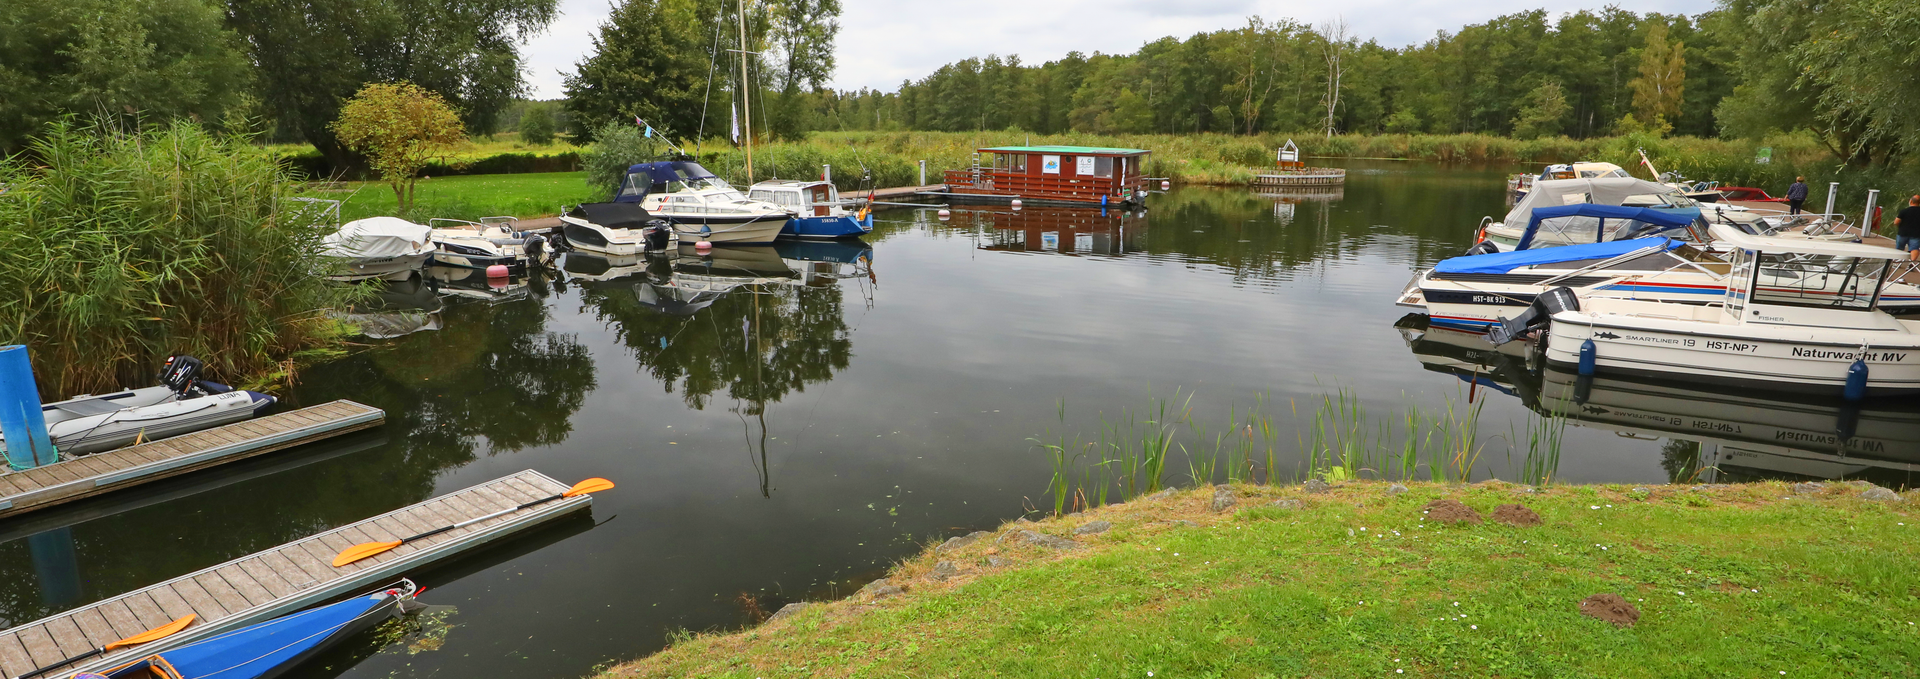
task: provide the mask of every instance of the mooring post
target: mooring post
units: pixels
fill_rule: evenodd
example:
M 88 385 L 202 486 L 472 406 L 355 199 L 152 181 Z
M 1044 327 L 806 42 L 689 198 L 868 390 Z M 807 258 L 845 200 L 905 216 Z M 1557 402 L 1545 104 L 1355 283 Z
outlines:
M 919 181 L 918 186 L 927 186 L 926 175 L 926 160 L 920 160 L 918 164 L 919 166 Z
M 15 469 L 27 469 L 53 463 L 58 460 L 57 453 L 50 439 L 32 371 L 27 348 L 20 345 L 0 346 L 0 434 L 5 440 L 5 455 L 7 463 Z

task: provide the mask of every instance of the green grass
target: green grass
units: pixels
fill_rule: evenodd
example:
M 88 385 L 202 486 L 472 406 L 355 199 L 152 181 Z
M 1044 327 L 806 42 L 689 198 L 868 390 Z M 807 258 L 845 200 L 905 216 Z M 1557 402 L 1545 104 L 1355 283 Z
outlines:
M 450 153 L 447 159 L 457 161 L 472 161 L 503 154 L 557 155 L 582 151 L 583 147 L 573 145 L 564 137 L 557 137 L 553 143 L 545 145 L 528 144 L 519 141 L 517 131 L 473 139 Z M 276 154 L 289 155 L 318 154 L 317 150 L 310 143 L 285 143 L 261 145 Z
M 451 176 L 419 180 L 416 190 L 416 206 L 405 217 L 424 224 L 428 218 L 441 217 L 464 219 L 501 215 L 525 218 L 557 215 L 566 206 L 597 199 L 596 192 L 586 186 L 583 172 Z M 343 222 L 373 216 L 396 216 L 393 191 L 384 182 L 348 182 L 339 190 L 307 191 L 303 195 L 344 201 L 341 210 Z
M 1914 501 L 1874 504 L 1844 484 L 1830 484 L 1823 496 L 1791 499 L 1783 483 L 1692 490 L 1664 485 L 1642 494 L 1624 487 L 1566 486 L 1523 496 L 1500 482 L 1467 486 L 1418 483 L 1402 496 L 1387 495 L 1384 483 L 1356 483 L 1313 496 L 1292 487 L 1238 486 L 1238 511 L 1208 512 L 1211 491 L 1188 491 L 1020 527 L 1060 536 L 1095 518 L 1115 524 L 1107 534 L 1076 537 L 1087 549 L 1059 552 L 1040 547 L 996 545 L 991 536 L 948 554 L 925 553 L 902 562 L 889 577 L 907 593 L 877 600 L 865 592 L 742 632 L 695 635 L 654 656 L 613 668 L 602 677 L 1146 677 L 1427 677 L 1914 676 L 1920 659 L 1920 575 L 1910 566 L 1920 554 Z M 1527 529 L 1498 524 L 1442 526 L 1423 521 L 1422 505 L 1442 497 L 1458 499 L 1485 514 L 1501 503 L 1522 502 L 1540 514 L 1545 524 Z M 1618 629 L 1577 612 L 1584 597 L 1607 592 L 1623 595 L 1643 613 L 1636 627 Z M 941 559 L 959 566 L 960 575 L 942 582 L 929 575 Z M 1277 496 L 1300 499 L 1301 510 L 1274 507 Z M 986 567 L 988 555 L 1012 560 L 1012 566 Z

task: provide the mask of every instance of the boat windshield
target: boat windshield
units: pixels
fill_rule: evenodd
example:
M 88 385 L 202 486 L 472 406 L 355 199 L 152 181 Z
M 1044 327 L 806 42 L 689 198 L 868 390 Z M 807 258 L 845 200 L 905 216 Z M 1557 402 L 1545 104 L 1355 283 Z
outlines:
M 1887 260 L 1805 254 L 1762 255 L 1754 280 L 1756 284 L 1752 297 L 1753 302 L 1779 305 L 1858 309 L 1871 309 L 1876 302 L 1879 284 L 1890 268 Z

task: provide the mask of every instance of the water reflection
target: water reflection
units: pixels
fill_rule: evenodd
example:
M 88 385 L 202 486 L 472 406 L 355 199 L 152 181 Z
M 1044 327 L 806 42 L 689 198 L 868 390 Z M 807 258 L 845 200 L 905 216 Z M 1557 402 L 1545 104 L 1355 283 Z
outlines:
M 443 307 L 439 293 L 425 276 L 416 275 L 400 281 L 375 281 L 362 284 L 378 287 L 370 300 L 353 306 L 348 312 L 336 315 L 339 319 L 358 328 L 361 335 L 370 339 L 392 339 L 417 332 L 437 330 L 442 327 L 441 311 Z
M 1673 483 L 1724 482 L 1764 479 L 1859 478 L 1890 487 L 1907 487 L 1920 463 L 1920 405 L 1909 401 L 1873 401 L 1857 405 L 1840 400 L 1765 394 L 1668 381 L 1610 376 L 1583 377 L 1542 363 L 1522 342 L 1495 348 L 1479 334 L 1426 326 L 1423 315 L 1410 314 L 1395 325 L 1425 369 L 1454 375 L 1481 390 L 1508 394 L 1542 416 L 1563 416 L 1579 426 L 1645 440 L 1661 440 L 1662 465 Z

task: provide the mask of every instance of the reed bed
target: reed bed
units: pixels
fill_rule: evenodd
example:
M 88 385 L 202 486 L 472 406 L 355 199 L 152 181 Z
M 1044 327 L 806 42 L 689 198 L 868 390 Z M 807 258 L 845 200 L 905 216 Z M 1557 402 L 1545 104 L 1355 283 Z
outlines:
M 1171 397 L 1150 396 L 1145 409 L 1124 408 L 1116 419 L 1102 413 L 1096 433 L 1070 433 L 1065 401 L 1057 405 L 1060 429 L 1029 440 L 1050 460 L 1046 509 L 1056 515 L 1098 507 L 1168 488 L 1167 463 L 1177 454 L 1186 461 L 1187 483 L 1197 486 L 1225 483 L 1285 484 L 1316 478 L 1332 482 L 1363 480 L 1466 482 L 1478 474 L 1544 486 L 1555 482 L 1568 420 L 1562 413 L 1530 414 L 1523 428 L 1482 441 L 1481 418 L 1486 399 L 1449 395 L 1436 410 L 1410 403 L 1382 418 L 1370 413 L 1356 392 L 1341 387 L 1305 403 L 1290 399 L 1286 405 L 1297 438 L 1290 447 L 1280 444 L 1279 428 L 1266 395 L 1256 395 L 1252 407 L 1230 406 L 1223 421 L 1195 415 L 1192 392 L 1177 388 Z M 1499 475 L 1485 461 L 1489 446 L 1503 443 L 1508 470 Z
M 286 200 L 296 188 L 282 167 L 247 139 L 216 134 L 184 121 L 138 131 L 64 121 L 54 124 L 21 155 L 0 161 L 0 277 L 0 343 L 29 345 L 43 398 L 152 384 L 159 361 L 178 352 L 204 358 L 212 376 L 238 382 L 289 369 L 296 354 L 328 348 L 340 333 L 320 310 L 342 303 L 354 292 L 318 279 L 317 247 L 327 230 L 313 204 Z

